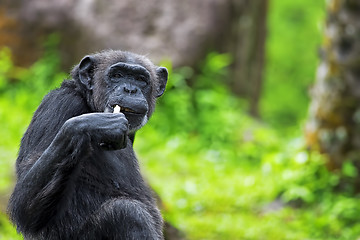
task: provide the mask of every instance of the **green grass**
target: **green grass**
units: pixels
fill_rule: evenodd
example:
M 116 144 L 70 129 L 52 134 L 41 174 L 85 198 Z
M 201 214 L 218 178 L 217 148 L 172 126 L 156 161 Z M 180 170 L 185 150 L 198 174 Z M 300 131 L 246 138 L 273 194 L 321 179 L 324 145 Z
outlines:
M 296 138 L 289 141 L 282 139 L 266 127 L 251 122 L 245 129 L 251 129 L 258 132 L 251 143 L 240 143 L 237 149 L 234 146 L 211 149 L 199 145 L 199 139 L 193 136 L 166 138 L 150 124 L 143 129 L 137 137 L 135 146 L 141 160 L 145 175 L 155 190 L 162 198 L 164 207 L 163 213 L 167 220 L 171 222 L 187 234 L 189 239 L 356 239 L 360 233 L 360 225 L 356 220 L 360 210 L 358 206 L 359 196 L 345 191 L 339 192 L 334 192 L 333 187 L 337 185 L 339 178 L 338 174 L 329 173 L 325 167 L 322 158 L 318 154 L 306 152 L 303 148 L 304 144 L 301 138 Z M 262 144 L 262 134 L 268 139 L 274 138 L 272 143 Z

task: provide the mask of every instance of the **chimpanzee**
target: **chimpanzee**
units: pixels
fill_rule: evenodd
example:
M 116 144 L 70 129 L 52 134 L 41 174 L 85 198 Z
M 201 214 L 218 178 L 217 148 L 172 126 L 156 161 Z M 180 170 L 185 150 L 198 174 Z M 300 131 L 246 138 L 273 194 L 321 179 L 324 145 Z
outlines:
M 71 80 L 65 80 L 60 87 L 46 95 L 36 111 L 28 128 L 22 139 L 19 153 L 16 163 L 17 182 L 9 202 L 8 211 L 11 219 L 26 239 L 138 239 L 163 239 L 162 229 L 163 221 L 150 189 L 142 178 L 133 148 L 133 144 L 136 131 L 144 125 L 154 111 L 156 97 L 163 95 L 168 77 L 167 68 L 155 66 L 148 58 L 130 52 L 107 50 L 83 58 L 79 64 L 72 69 Z

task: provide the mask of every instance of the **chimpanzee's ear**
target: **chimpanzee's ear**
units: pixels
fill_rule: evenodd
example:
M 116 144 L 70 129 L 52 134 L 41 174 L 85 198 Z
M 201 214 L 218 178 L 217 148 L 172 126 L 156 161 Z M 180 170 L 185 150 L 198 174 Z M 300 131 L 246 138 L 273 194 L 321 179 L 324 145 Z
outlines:
M 159 67 L 156 69 L 156 73 L 158 77 L 158 83 L 156 91 L 157 90 L 155 97 L 159 97 L 164 93 L 168 77 L 168 72 L 166 68 L 164 67 Z
M 79 79 L 82 84 L 89 90 L 92 90 L 93 87 L 92 82 L 94 70 L 94 59 L 90 56 L 85 56 L 81 61 L 79 65 Z

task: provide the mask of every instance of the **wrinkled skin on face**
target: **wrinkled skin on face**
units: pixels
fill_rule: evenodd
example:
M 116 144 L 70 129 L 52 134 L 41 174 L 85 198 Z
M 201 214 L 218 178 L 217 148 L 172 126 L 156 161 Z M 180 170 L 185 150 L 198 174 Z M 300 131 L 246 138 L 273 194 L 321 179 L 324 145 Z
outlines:
M 141 58 L 137 55 L 128 53 L 122 54 L 114 52 L 115 57 L 108 64 L 98 63 L 100 56 L 94 55 L 85 57 L 74 71 L 76 76 L 82 84 L 91 94 L 89 102 L 94 102 L 93 107 L 93 111 L 113 112 L 114 105 L 119 105 L 123 114 L 125 115 L 129 122 L 129 131 L 134 132 L 146 124 L 154 109 L 155 99 L 163 94 L 167 79 L 167 72 L 166 68 L 154 66 L 148 59 Z

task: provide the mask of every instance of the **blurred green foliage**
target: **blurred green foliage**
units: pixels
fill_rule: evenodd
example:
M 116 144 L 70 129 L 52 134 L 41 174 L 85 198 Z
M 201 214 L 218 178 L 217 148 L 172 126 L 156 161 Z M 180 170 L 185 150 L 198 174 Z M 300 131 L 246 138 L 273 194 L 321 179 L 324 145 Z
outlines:
M 322 27 L 325 21 L 325 0 L 294 0 L 290 1 L 272 0 L 270 2 L 268 22 L 268 37 L 266 45 L 266 67 L 263 94 L 260 105 L 260 111 L 263 118 L 269 123 L 283 130 L 287 130 L 291 127 L 299 128 L 299 120 L 305 119 L 307 112 L 307 107 L 309 103 L 309 88 L 314 81 L 318 59 L 317 52 L 319 51 L 321 40 Z
M 33 113 L 43 97 L 49 90 L 56 87 L 67 76 L 60 72 L 59 64 L 60 62 L 59 55 L 56 49 L 58 42 L 58 37 L 52 34 L 44 45 L 46 50 L 43 58 L 27 69 L 19 68 L 12 64 L 10 50 L 6 48 L 0 49 L 0 137 L 0 196 L 5 196 L 0 198 L 0 207 L 5 211 L 6 205 L 6 201 L 12 189 L 15 176 L 14 169 L 14 165 L 21 137 L 25 131 L 29 123 Z M 5 220 L 3 214 L 0 218 L 0 239 L 17 239 L 13 229 Z
M 164 214 L 166 218 L 188 234 L 189 239 L 356 239 L 360 234 L 360 225 L 357 221 L 360 208 L 358 204 L 360 196 L 354 193 L 352 181 L 357 175 L 356 168 L 348 162 L 340 172 L 329 172 L 320 154 L 308 151 L 299 130 L 291 135 L 284 135 L 283 131 L 249 117 L 245 112 L 245 103 L 233 97 L 221 80 L 227 75 L 224 66 L 220 67 L 215 71 L 209 72 L 209 67 L 216 58 L 227 58 L 227 56 L 210 54 L 203 67 L 204 71 L 195 76 L 188 67 L 171 72 L 171 79 L 165 95 L 159 100 L 156 112 L 148 125 L 141 130 L 134 145 L 144 165 L 147 177 L 164 202 Z M 190 88 L 186 80 L 190 76 L 197 85 Z
M 290 1 L 272 0 L 270 9 L 266 80 L 261 107 L 264 118 L 262 122 L 246 115 L 246 102 L 233 96 L 223 80 L 227 78 L 227 67 L 231 62 L 231 58 L 225 54 L 210 53 L 201 66 L 201 70 L 198 74 L 188 67 L 172 70 L 171 63 L 165 62 L 170 74 L 166 93 L 159 99 L 156 111 L 149 123 L 137 135 L 135 145 L 145 176 L 163 200 L 162 207 L 165 218 L 186 233 L 188 239 L 354 239 L 360 238 L 359 205 L 360 196 L 354 192 L 353 184 L 358 176 L 358 171 L 350 162 L 346 163 L 341 171 L 329 173 L 322 158 L 318 153 L 306 150 L 300 126 L 306 115 L 308 103 L 307 90 L 313 78 L 317 62 L 315 53 L 320 37 L 319 25 L 324 16 L 324 1 L 298 0 Z M 42 97 L 51 89 L 59 85 L 66 75 L 59 71 L 59 56 L 56 50 L 57 37 L 50 37 L 47 43 L 45 56 L 27 70 L 13 66 L 9 49 L 0 50 L 0 125 L 0 194 L 0 203 L 3 210 L 6 203 L 2 199 L 8 197 L 14 177 L 13 168 L 20 139 Z M 0 239 L 21 239 L 3 214 L 0 218 Z

